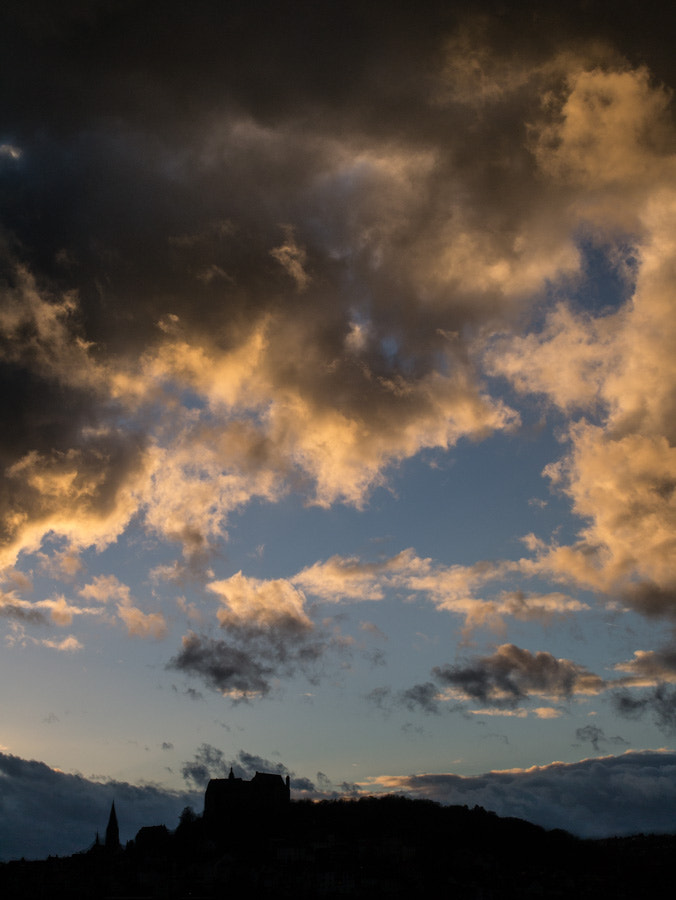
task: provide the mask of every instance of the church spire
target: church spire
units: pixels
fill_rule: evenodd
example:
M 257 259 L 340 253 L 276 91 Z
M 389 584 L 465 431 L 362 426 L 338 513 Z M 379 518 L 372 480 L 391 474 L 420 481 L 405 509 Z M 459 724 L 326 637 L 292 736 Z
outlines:
M 112 803 L 108 824 L 106 829 L 105 844 L 106 849 L 111 850 L 117 849 L 120 845 L 119 836 L 119 830 L 114 801 Z

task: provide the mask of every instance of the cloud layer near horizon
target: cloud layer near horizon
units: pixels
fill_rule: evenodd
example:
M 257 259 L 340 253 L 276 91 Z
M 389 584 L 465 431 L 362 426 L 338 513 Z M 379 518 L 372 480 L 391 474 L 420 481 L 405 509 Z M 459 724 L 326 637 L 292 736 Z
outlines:
M 171 791 L 155 785 L 135 785 L 113 780 L 101 782 L 51 768 L 42 762 L 0 753 L 0 854 L 3 861 L 15 858 L 39 859 L 51 855 L 68 855 L 88 849 L 94 842 L 96 834 L 104 836 L 112 802 L 115 802 L 122 842 L 132 839 L 143 825 L 165 824 L 170 830 L 176 827 L 181 812 L 188 804 L 201 811 L 201 796 L 189 791 Z
M 314 781 L 291 773 L 293 795 L 318 799 L 386 792 L 404 794 L 452 805 L 481 806 L 502 816 L 517 816 L 549 829 L 561 828 L 581 837 L 595 838 L 638 833 L 668 833 L 676 830 L 674 807 L 676 796 L 676 756 L 667 752 L 628 753 L 591 759 L 572 764 L 554 763 L 550 765 L 464 778 L 448 774 L 375 777 L 360 785 L 334 786 L 322 772 Z M 175 829 L 182 809 L 188 805 L 201 815 L 203 793 L 170 791 L 157 786 L 138 786 L 112 781 L 103 783 L 57 771 L 42 763 L 0 753 L 0 800 L 3 810 L 0 834 L 1 859 L 45 857 L 49 854 L 68 855 L 92 845 L 96 831 L 103 834 L 114 799 L 123 842 L 130 839 L 145 825 L 162 824 Z M 286 767 L 243 751 L 230 761 L 215 749 L 204 745 L 184 767 L 185 780 L 203 790 L 210 777 L 225 777 L 233 764 L 239 777 L 251 778 L 257 769 L 288 774 Z
M 671 752 L 628 752 L 620 756 L 599 757 L 569 764 L 559 763 L 523 769 L 490 772 L 482 776 L 463 777 L 449 774 L 374 777 L 362 789 L 402 792 L 417 798 L 425 798 L 452 805 L 482 806 L 500 815 L 522 818 L 549 829 L 561 828 L 581 837 L 592 838 L 642 833 L 673 833 L 676 828 L 673 799 L 676 791 L 676 759 Z

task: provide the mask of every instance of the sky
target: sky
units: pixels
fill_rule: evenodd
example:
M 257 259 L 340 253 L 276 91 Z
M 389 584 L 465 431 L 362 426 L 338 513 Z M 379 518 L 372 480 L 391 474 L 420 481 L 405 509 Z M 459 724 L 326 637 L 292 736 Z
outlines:
M 174 824 L 187 803 L 199 812 L 208 778 L 266 770 L 290 775 L 294 797 L 319 798 L 389 791 L 488 808 L 587 836 L 676 829 L 676 139 L 671 18 L 633 3 L 457 3 L 255 2 L 68 0 L 59 3 L 6 0 L 0 12 L 0 670 L 0 858 L 74 852 L 90 843 L 114 798 L 123 840 L 144 824 Z

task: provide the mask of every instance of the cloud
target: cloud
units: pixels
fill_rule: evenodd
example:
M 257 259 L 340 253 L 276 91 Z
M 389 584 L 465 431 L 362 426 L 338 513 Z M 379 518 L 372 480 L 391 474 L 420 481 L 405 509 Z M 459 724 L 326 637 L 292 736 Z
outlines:
M 7 143 L 2 143 L 0 146 L 0 156 L 10 158 L 8 159 L 17 160 L 21 158 L 22 154 L 20 147 Z
M 141 637 L 151 637 L 159 640 L 165 637 L 167 633 L 167 626 L 165 618 L 161 613 L 145 613 L 136 607 L 118 604 L 118 615 L 126 627 L 129 635 Z
M 622 598 L 628 606 L 648 618 L 676 618 L 676 584 L 666 579 L 662 586 L 651 581 L 644 581 L 627 585 L 622 592 Z
M 542 548 L 538 562 L 540 573 L 612 595 L 621 591 L 636 610 L 648 615 L 671 615 L 672 564 L 676 525 L 674 498 L 676 470 L 673 387 L 676 376 L 673 352 L 675 333 L 668 311 L 674 276 L 674 224 L 676 212 L 676 162 L 673 153 L 673 124 L 668 109 L 670 93 L 651 79 L 646 68 L 608 69 L 598 66 L 571 73 L 561 97 L 549 97 L 559 114 L 546 125 L 534 126 L 534 152 L 542 172 L 558 180 L 607 261 L 625 287 L 625 301 L 596 313 L 583 312 L 570 303 L 562 303 L 549 312 L 542 328 L 523 335 L 511 335 L 498 342 L 486 359 L 492 371 L 506 376 L 522 393 L 541 393 L 568 417 L 566 455 L 545 469 L 545 475 L 572 500 L 572 509 L 584 523 L 575 544 Z
M 82 649 L 83 645 L 74 635 L 70 635 L 62 639 L 51 639 L 33 640 L 33 642 L 39 645 L 51 648 L 61 652 L 75 652 Z
M 626 690 L 620 690 L 611 695 L 613 706 L 617 713 L 627 718 L 638 719 L 647 714 L 653 718 L 657 727 L 668 734 L 676 733 L 676 689 L 664 683 L 660 683 L 650 690 L 644 691 L 638 695 L 633 695 Z
M 650 713 L 659 728 L 670 734 L 676 726 L 674 692 L 668 685 L 676 680 L 676 657 L 672 648 L 655 651 L 635 651 L 633 659 L 613 666 L 619 676 L 605 679 L 570 659 L 558 659 L 544 651 L 533 652 L 510 644 L 502 644 L 489 656 L 477 656 L 462 664 L 445 664 L 434 667 L 431 672 L 433 680 L 400 691 L 385 686 L 372 689 L 364 699 L 389 715 L 396 706 L 425 713 L 460 712 L 465 715 L 527 717 L 531 715 L 541 719 L 560 718 L 566 709 L 559 707 L 529 705 L 537 698 L 554 698 L 567 703 L 608 692 L 610 701 L 616 712 L 628 718 L 638 718 Z M 621 736 L 607 737 L 598 726 L 587 725 L 577 729 L 577 739 L 588 741 L 598 750 L 600 742 L 623 743 Z
M 193 759 L 183 764 L 181 771 L 185 780 L 200 788 L 205 788 L 211 778 L 227 778 L 232 768 L 235 777 L 250 781 L 258 771 L 279 774 L 284 777 L 289 776 L 294 779 L 294 787 L 298 790 L 306 791 L 315 789 L 309 779 L 295 778 L 294 773 L 281 763 L 241 750 L 237 754 L 234 758 L 228 759 L 220 749 L 205 743 L 198 748 Z
M 473 355 L 474 324 L 512 319 L 511 301 L 578 263 L 571 241 L 559 228 L 544 229 L 537 202 L 524 204 L 519 165 L 532 176 L 521 135 L 510 132 L 504 148 L 521 201 L 508 203 L 478 177 L 493 152 L 492 134 L 469 111 L 457 106 L 458 127 L 448 131 L 428 93 L 439 73 L 421 77 L 419 62 L 402 70 L 395 31 L 384 35 L 381 17 L 360 10 L 378 37 L 378 66 L 395 59 L 410 89 L 404 120 L 370 74 L 374 60 L 360 52 L 348 58 L 366 77 L 358 104 L 348 86 L 329 79 L 340 100 L 336 108 L 299 73 L 316 65 L 275 52 L 275 64 L 288 74 L 288 95 L 262 116 L 261 95 L 225 74 L 238 56 L 229 27 L 217 26 L 219 53 L 183 60 L 200 84 L 199 101 L 142 111 L 142 93 L 116 91 L 112 82 L 88 71 L 90 96 L 69 108 L 67 128 L 26 101 L 12 107 L 16 123 L 41 117 L 41 136 L 26 141 L 19 180 L 10 184 L 5 224 L 16 236 L 15 277 L 6 287 L 7 378 L 23 421 L 4 461 L 13 489 L 11 556 L 36 550 L 50 531 L 77 547 L 103 546 L 117 539 L 133 519 L 168 540 L 181 542 L 190 557 L 226 537 L 230 513 L 258 496 L 271 503 L 290 490 L 301 490 L 313 503 L 363 505 L 393 466 L 427 448 L 447 449 L 466 437 L 479 440 L 518 422 L 517 413 L 487 391 Z M 155 31 L 157 55 L 137 62 L 156 99 L 178 89 L 171 35 Z M 509 247 L 475 218 L 479 207 L 493 220 L 510 212 L 518 239 Z M 474 159 L 458 151 L 453 172 L 445 149 L 451 140 L 459 151 L 469 122 L 478 128 Z M 92 46 L 105 42 L 112 12 L 100 9 L 90 23 Z M 26 202 L 45 208 L 40 229 L 26 230 L 22 212 Z M 447 37 L 425 19 L 423 45 L 443 46 Z M 80 192 L 80 179 L 105 169 L 107 183 Z M 429 123 L 406 134 L 400 126 L 408 117 Z M 324 110 L 308 130 L 306 112 L 317 104 Z M 69 197 L 56 216 L 46 197 Z M 391 112 L 376 122 L 366 111 L 375 107 Z M 25 72 L 26 85 L 40 79 L 39 72 Z M 74 23 L 61 19 L 57 31 L 69 32 Z M 72 78 L 81 63 L 68 61 Z
M 621 683 L 627 686 L 654 686 L 658 683 L 676 681 L 676 648 L 669 647 L 658 651 L 635 651 L 633 660 L 616 664 L 615 671 L 629 673 L 620 679 Z
M 127 629 L 127 633 L 131 636 L 144 637 L 151 637 L 159 640 L 165 637 L 167 633 L 166 619 L 162 613 L 145 613 L 135 606 L 128 585 L 121 582 L 113 575 L 95 577 L 91 583 L 85 586 L 79 591 L 80 595 L 88 599 L 92 599 L 104 604 L 110 601 L 116 601 L 117 615 Z
M 519 589 L 500 591 L 492 597 L 478 596 L 478 591 L 492 582 L 532 575 L 534 566 L 531 560 L 489 562 L 482 561 L 470 566 L 444 566 L 428 558 L 420 558 L 411 547 L 392 557 L 375 562 L 365 562 L 357 558 L 335 556 L 307 567 L 290 580 L 312 596 L 327 602 L 376 601 L 384 599 L 389 591 L 403 592 L 428 598 L 438 608 L 463 617 L 465 633 L 481 626 L 488 626 L 499 631 L 504 629 L 507 618 L 546 623 L 590 609 L 589 605 L 563 592 L 529 592 Z
M 195 754 L 193 760 L 183 764 L 181 771 L 184 779 L 198 788 L 204 789 L 211 778 L 222 778 L 227 777 L 230 768 L 226 763 L 223 752 L 209 744 L 203 743 Z
M 439 714 L 438 694 L 439 695 L 438 689 L 432 682 L 427 682 L 423 684 L 418 684 L 402 692 L 400 696 L 400 700 L 406 708 L 412 711 L 420 709 L 428 713 Z
M 16 615 L 16 611 L 12 610 L 10 614 L 10 628 L 5 637 L 5 641 L 8 647 L 25 647 L 29 645 L 48 648 L 61 652 L 77 652 L 83 648 L 83 644 L 75 635 L 71 634 L 62 638 L 38 638 L 27 632 L 26 624 L 47 624 L 47 618 L 36 619 L 31 616 Z
M 307 612 L 305 595 L 286 579 L 264 580 L 247 577 L 239 572 L 227 579 L 212 582 L 206 586 L 222 601 L 216 615 L 225 638 L 216 638 L 191 632 L 184 637 L 181 650 L 171 661 L 169 666 L 197 676 L 235 702 L 269 694 L 274 684 L 283 678 L 291 678 L 300 673 L 313 683 L 320 677 L 324 663 L 330 654 L 349 650 L 349 641 L 336 633 L 330 634 L 324 625 L 318 627 Z
M 25 623 L 38 624 L 46 624 L 48 620 L 44 612 L 33 604 L 18 597 L 15 591 L 8 592 L 0 592 L 0 616 L 5 618 L 12 619 Z
M 535 155 L 544 171 L 564 181 L 588 188 L 593 185 L 596 192 L 611 188 L 651 189 L 662 177 L 673 177 L 668 117 L 669 93 L 664 87 L 653 84 L 646 67 L 622 71 L 604 71 L 600 67 L 571 74 L 568 79 L 567 92 L 557 121 L 542 128 L 538 135 Z
M 311 594 L 324 600 L 335 602 L 346 600 L 381 600 L 384 596 L 383 588 L 379 583 L 378 574 L 385 575 L 391 566 L 391 562 L 368 564 L 354 557 L 346 558 L 336 555 L 323 562 L 318 562 L 305 568 L 293 578 L 293 582 Z
M 392 689 L 385 686 L 381 686 L 372 689 L 365 697 L 366 700 L 377 708 L 385 712 L 389 711 L 392 698 Z
M 428 682 L 415 684 L 408 688 L 398 690 L 385 686 L 380 686 L 372 689 L 366 694 L 364 699 L 386 715 L 392 713 L 394 709 L 402 709 L 410 712 L 437 715 L 447 711 L 457 712 L 461 709 L 459 704 L 450 705 L 445 701 L 449 699 L 439 687 L 429 680 Z M 411 722 L 406 724 L 412 728 Z
M 593 725 L 587 725 L 576 729 L 576 736 L 579 740 L 591 743 L 595 752 L 599 753 L 600 743 L 623 744 L 629 743 L 620 736 L 607 737 L 602 729 Z
M 271 689 L 271 682 L 276 672 L 274 662 L 256 660 L 247 650 L 238 648 L 225 641 L 190 633 L 183 638 L 180 651 L 169 663 L 170 667 L 198 677 L 210 687 L 221 692 L 235 701 L 242 700 L 255 696 L 268 694 Z
M 546 766 L 490 772 L 480 776 L 462 776 L 447 774 L 380 776 L 360 784 L 360 791 L 394 791 L 447 804 L 479 805 L 500 815 L 522 818 L 549 829 L 562 828 L 582 837 L 592 838 L 643 833 L 673 833 L 676 823 L 671 798 L 676 798 L 676 758 L 672 752 L 628 751 L 622 755 L 589 759 L 567 764 L 556 762 Z
M 88 779 L 81 775 L 67 774 L 41 762 L 24 760 L 16 756 L 0 753 L 0 799 L 4 812 L 0 826 L 0 842 L 3 860 L 15 858 L 45 858 L 48 854 L 67 855 L 86 849 L 93 843 L 96 832 L 104 833 L 111 803 L 115 802 L 122 842 L 131 839 L 143 825 L 163 823 L 172 829 L 177 823 L 181 810 L 187 805 L 201 806 L 201 797 L 193 793 L 172 791 L 153 785 L 138 786 L 112 780 L 104 783 Z
M 538 718 L 545 719 L 553 719 L 561 717 L 563 713 L 561 709 L 550 707 L 537 707 L 532 711 Z
M 441 684 L 451 689 L 458 698 L 479 701 L 483 704 L 512 706 L 530 696 L 549 696 L 564 698 L 576 695 L 597 694 L 605 689 L 605 681 L 571 660 L 556 658 L 549 653 L 542 651 L 534 653 L 511 644 L 503 644 L 490 656 L 480 657 L 468 665 L 450 665 L 438 666 L 433 669 L 434 676 Z
M 223 605 L 217 614 L 221 627 L 227 630 L 256 629 L 261 631 L 272 632 L 284 637 L 301 636 L 313 630 L 313 624 L 305 610 L 305 597 L 287 581 L 281 579 L 264 581 L 246 577 L 239 572 L 228 579 L 209 583 L 208 589 L 220 596 Z
M 364 632 L 382 641 L 388 641 L 388 637 L 375 623 L 367 621 L 361 621 L 359 624 L 360 629 Z
M 78 593 L 86 599 L 93 600 L 104 604 L 112 600 L 116 600 L 123 604 L 127 604 L 131 603 L 131 596 L 129 586 L 123 583 L 114 575 L 100 575 L 94 577 L 91 583 L 84 586 Z
M 34 604 L 37 607 L 48 610 L 52 622 L 60 626 L 71 625 L 74 617 L 81 616 L 100 616 L 102 612 L 101 608 L 93 607 L 81 607 L 68 602 L 63 595 L 58 595 L 44 600 L 38 601 Z
M 280 762 L 275 763 L 266 758 L 241 750 L 232 762 L 233 770 L 237 770 L 237 777 L 241 777 L 246 779 L 250 779 L 254 776 L 256 771 L 263 771 L 273 773 L 277 773 L 284 776 L 293 774 Z
M 284 243 L 270 251 L 271 256 L 282 266 L 296 283 L 298 290 L 306 289 L 311 277 L 306 273 L 304 267 L 306 263 L 307 255 L 304 249 L 298 246 L 295 240 L 292 227 L 285 226 L 285 239 Z

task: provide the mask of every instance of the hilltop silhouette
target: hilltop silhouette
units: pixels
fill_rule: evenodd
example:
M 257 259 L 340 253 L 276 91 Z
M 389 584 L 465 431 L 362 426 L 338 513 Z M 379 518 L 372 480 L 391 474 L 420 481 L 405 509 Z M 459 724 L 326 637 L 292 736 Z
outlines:
M 112 808 L 104 844 L 97 839 L 89 850 L 69 857 L 34 862 L 14 861 L 0 865 L 0 895 L 6 898 L 216 898 L 410 897 L 439 896 L 454 898 L 595 897 L 632 898 L 661 887 L 671 869 L 676 843 L 675 836 L 642 836 L 604 840 L 580 840 L 563 831 L 547 831 L 521 819 L 500 817 L 479 807 L 442 806 L 434 802 L 397 796 L 365 797 L 358 800 L 290 801 L 287 784 L 277 775 L 258 773 L 249 783 L 231 775 L 229 779 L 213 780 L 207 789 L 204 816 L 185 808 L 173 833 L 163 825 L 146 825 L 124 848 L 118 843 L 117 816 Z

